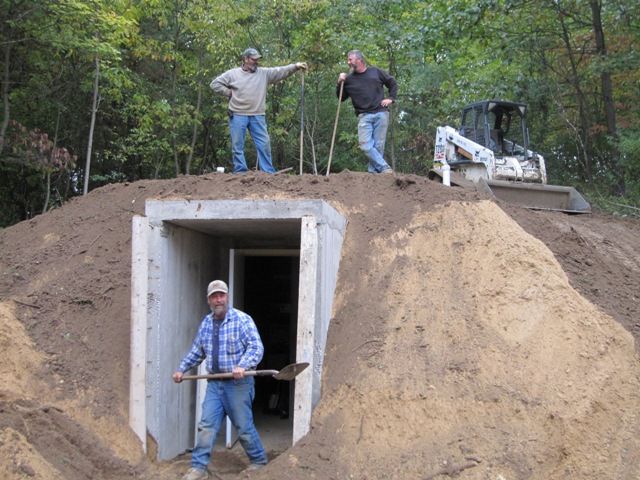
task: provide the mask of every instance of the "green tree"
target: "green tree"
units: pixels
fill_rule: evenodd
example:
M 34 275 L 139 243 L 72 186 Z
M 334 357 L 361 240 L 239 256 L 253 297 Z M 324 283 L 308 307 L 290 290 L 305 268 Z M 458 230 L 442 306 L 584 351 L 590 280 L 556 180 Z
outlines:
M 269 88 L 267 112 L 275 167 L 298 167 L 301 137 L 304 144 L 304 172 L 322 173 L 326 170 L 337 104 L 336 78 L 346 67 L 346 53 L 354 47 L 363 51 L 370 64 L 389 70 L 399 82 L 399 100 L 393 107 L 386 154 L 398 172 L 426 174 L 431 164 L 436 126 L 446 124 L 457 126 L 461 107 L 487 97 L 528 102 L 532 146 L 546 157 L 551 183 L 578 185 L 604 201 L 637 204 L 640 193 L 638 182 L 640 118 L 638 103 L 640 6 L 627 0 L 541 0 L 316 0 L 137 0 L 62 0 L 58 1 L 0 0 L 0 65 L 2 105 L 0 124 L 0 203 L 8 205 L 18 196 L 25 199 L 9 221 L 16 221 L 82 192 L 77 184 L 85 180 L 89 189 L 111 182 L 209 172 L 217 166 L 231 167 L 225 98 L 214 95 L 207 85 L 215 76 L 239 63 L 239 52 L 250 46 L 262 50 L 264 67 L 304 60 L 308 62 L 303 102 L 299 75 Z M 85 158 L 84 165 L 52 170 L 48 185 L 46 171 L 13 146 L 12 119 L 28 131 L 47 135 L 57 148 L 67 148 L 69 155 Z M 331 169 L 366 170 L 366 161 L 357 144 L 356 118 L 348 103 L 341 110 Z M 305 131 L 299 136 L 304 113 Z

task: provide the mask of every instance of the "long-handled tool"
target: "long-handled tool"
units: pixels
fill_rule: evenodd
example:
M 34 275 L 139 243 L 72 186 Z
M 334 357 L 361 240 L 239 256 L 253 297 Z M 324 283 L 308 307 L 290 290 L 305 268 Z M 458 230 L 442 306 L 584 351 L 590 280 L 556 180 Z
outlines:
M 329 176 L 334 145 L 338 122 L 340 109 L 340 106 L 342 102 L 342 97 L 344 85 L 344 80 L 340 84 L 340 88 L 338 98 L 338 103 L 334 125 L 329 155 L 327 167 L 326 176 Z
M 300 156 L 299 158 L 300 162 L 300 175 L 304 174 L 303 173 L 303 157 L 304 147 L 303 143 L 304 137 L 304 85 L 305 75 L 303 69 L 301 76 L 301 93 L 300 108 L 301 112 L 300 125 Z
M 244 372 L 244 376 L 272 376 L 274 379 L 288 381 L 292 380 L 308 367 L 309 363 L 305 362 L 286 365 L 280 370 L 248 370 Z M 206 374 L 198 375 L 183 375 L 182 380 L 214 379 L 233 379 L 233 373 L 229 372 L 227 373 Z

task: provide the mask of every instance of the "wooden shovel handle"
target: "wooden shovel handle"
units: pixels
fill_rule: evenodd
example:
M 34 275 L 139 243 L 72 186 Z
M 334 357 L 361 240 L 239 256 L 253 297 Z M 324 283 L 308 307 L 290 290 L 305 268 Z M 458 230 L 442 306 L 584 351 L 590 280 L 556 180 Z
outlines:
M 327 166 L 326 176 L 329 176 L 334 146 L 335 144 L 335 139 L 337 128 L 339 116 L 340 108 L 342 101 L 343 90 L 345 81 L 343 81 L 340 85 L 339 93 L 338 98 L 338 104 L 335 119 L 332 136 L 329 154 Z
M 197 375 L 183 375 L 182 380 L 214 379 L 233 379 L 233 373 L 230 372 L 226 373 L 207 374 Z M 277 370 L 249 370 L 244 372 L 244 376 L 272 376 L 277 374 L 280 372 Z

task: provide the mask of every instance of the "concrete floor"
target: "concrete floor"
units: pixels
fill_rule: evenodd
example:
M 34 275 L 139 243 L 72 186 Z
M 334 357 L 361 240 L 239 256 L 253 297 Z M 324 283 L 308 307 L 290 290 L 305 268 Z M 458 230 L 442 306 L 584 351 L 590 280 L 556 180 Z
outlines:
M 291 447 L 292 442 L 293 422 L 291 418 L 283 419 L 276 415 L 264 415 L 256 415 L 255 420 L 256 426 L 263 442 L 265 449 L 269 454 L 272 451 L 279 454 Z

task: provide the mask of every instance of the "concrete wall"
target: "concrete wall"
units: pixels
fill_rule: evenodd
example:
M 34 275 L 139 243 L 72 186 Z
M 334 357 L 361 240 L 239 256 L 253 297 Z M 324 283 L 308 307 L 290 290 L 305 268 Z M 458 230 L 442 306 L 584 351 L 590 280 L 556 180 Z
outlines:
M 346 221 L 326 202 L 318 200 L 296 201 L 150 201 L 146 205 L 146 220 L 137 216 L 132 225 L 132 340 L 130 424 L 144 444 L 148 432 L 157 444 L 157 458 L 169 459 L 192 447 L 196 392 L 194 383 L 173 384 L 170 376 L 190 346 L 202 316 L 208 311 L 204 289 L 212 278 L 228 278 L 229 251 L 243 242 L 238 235 L 251 236 L 252 245 L 260 244 L 260 235 L 271 235 L 281 224 L 283 231 L 290 231 L 292 218 L 300 220 L 300 237 L 292 240 L 300 245 L 299 305 L 296 361 L 307 361 L 312 365 L 296 379 L 293 442 L 308 432 L 312 409 L 320 399 L 322 363 Z M 252 221 L 275 220 L 268 229 L 256 226 L 256 234 L 252 234 Z M 271 249 L 277 241 L 288 243 L 282 247 L 290 248 L 291 238 L 264 238 Z M 138 338 L 146 329 L 146 340 Z M 289 221 L 278 224 L 278 219 Z
M 317 378 L 321 378 L 322 368 L 328 328 L 332 314 L 333 294 L 336 286 L 344 231 L 333 228 L 328 222 L 318 225 L 318 259 L 317 294 L 321 301 L 317 302 L 316 318 L 321 321 L 316 321 L 314 352 L 314 367 Z M 313 407 L 320 401 L 320 382 L 314 382 L 313 397 Z M 331 292 L 331 298 L 328 302 L 324 298 L 328 292 Z
M 149 227 L 147 217 L 134 216 L 132 220 L 131 305 L 130 353 L 131 357 L 130 374 L 129 422 L 132 429 L 140 438 L 144 451 L 147 451 L 146 424 L 146 361 L 147 339 L 148 297 L 148 244 L 147 239 Z
M 158 441 L 158 458 L 170 458 L 184 451 L 183 445 L 191 445 L 193 437 L 193 412 L 195 408 L 195 382 L 185 382 L 179 385 L 173 383 L 170 377 L 189 348 L 202 318 L 209 311 L 206 300 L 206 286 L 213 276 L 226 269 L 227 262 L 219 248 L 220 241 L 198 232 L 167 224 L 151 223 L 154 248 L 149 249 L 149 291 L 154 305 L 150 312 L 152 321 L 148 323 L 147 406 L 147 431 Z M 167 436 L 170 431 L 171 441 L 159 441 Z

